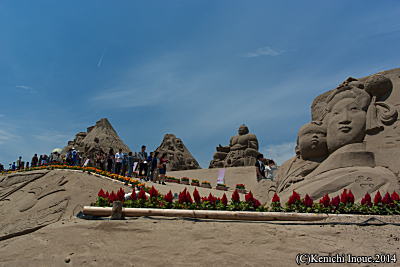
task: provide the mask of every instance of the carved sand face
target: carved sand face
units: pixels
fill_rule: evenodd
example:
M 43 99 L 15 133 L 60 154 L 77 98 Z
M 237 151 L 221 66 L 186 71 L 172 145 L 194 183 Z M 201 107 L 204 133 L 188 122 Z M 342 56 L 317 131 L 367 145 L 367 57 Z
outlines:
M 243 125 L 239 127 L 238 132 L 239 135 L 244 135 L 248 133 L 249 133 L 249 131 L 247 127 Z
M 366 112 L 362 108 L 355 100 L 354 98 L 346 98 L 337 102 L 333 107 L 331 111 L 328 116 L 327 143 L 330 154 L 337 149 L 345 145 L 354 143 L 358 143 L 362 142 L 365 136 L 366 116 Z
M 320 158 L 325 157 L 328 155 L 327 141 L 327 137 L 326 130 L 321 126 L 314 124 L 307 124 L 301 128 L 299 132 L 298 147 L 301 157 L 304 159 Z

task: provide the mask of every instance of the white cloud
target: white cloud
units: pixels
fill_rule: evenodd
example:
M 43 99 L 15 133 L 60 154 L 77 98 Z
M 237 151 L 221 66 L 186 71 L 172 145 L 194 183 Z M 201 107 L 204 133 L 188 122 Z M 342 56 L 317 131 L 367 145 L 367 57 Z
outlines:
M 31 93 L 35 93 L 36 91 L 35 89 L 29 86 L 25 85 L 18 85 L 14 86 L 18 89 L 21 89 L 27 91 Z
M 18 138 L 18 136 L 11 133 L 7 131 L 3 130 L 0 129 L 0 144 L 5 144 L 3 143 L 9 142 Z
M 179 74 L 180 61 L 175 57 L 177 56 L 169 55 L 157 59 L 139 68 L 131 69 L 127 71 L 113 88 L 106 89 L 91 99 L 91 102 L 108 106 L 123 108 L 153 106 L 174 98 L 179 95 L 180 96 L 187 94 L 186 88 L 182 86 L 182 75 Z
M 101 67 L 102 63 L 106 50 L 107 49 L 104 49 L 101 55 L 101 57 L 100 57 L 98 62 L 97 65 L 98 68 Z
M 255 51 L 249 52 L 243 55 L 243 57 L 251 58 L 255 57 L 264 56 L 278 56 L 284 53 L 286 51 L 282 50 L 276 50 L 268 46 L 264 46 L 266 47 L 261 47 L 256 49 Z
M 281 165 L 281 164 L 295 155 L 295 151 L 294 151 L 296 144 L 295 142 L 287 142 L 285 143 L 277 144 L 273 144 L 266 147 L 260 149 L 260 152 L 264 154 L 264 157 L 272 159 L 279 165 Z

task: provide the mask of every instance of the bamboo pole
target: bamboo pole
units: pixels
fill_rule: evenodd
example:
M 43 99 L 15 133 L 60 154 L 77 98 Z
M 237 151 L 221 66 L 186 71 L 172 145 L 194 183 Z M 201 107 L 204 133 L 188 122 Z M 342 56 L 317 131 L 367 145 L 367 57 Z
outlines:
M 122 214 L 126 217 L 155 216 L 178 217 L 208 219 L 231 220 L 267 221 L 317 221 L 326 219 L 330 216 L 326 214 L 304 213 L 271 212 L 260 212 L 238 211 L 226 211 L 204 210 L 190 210 L 168 209 L 133 208 L 122 208 Z M 110 216 L 112 212 L 112 207 L 100 207 L 84 206 L 83 211 L 84 215 L 98 216 L 103 217 Z

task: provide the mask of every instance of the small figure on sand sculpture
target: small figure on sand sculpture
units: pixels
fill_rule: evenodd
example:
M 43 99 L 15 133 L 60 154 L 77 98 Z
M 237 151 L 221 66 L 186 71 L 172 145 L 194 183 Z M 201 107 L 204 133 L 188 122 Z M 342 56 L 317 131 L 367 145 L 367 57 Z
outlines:
M 400 68 L 381 74 L 377 74 L 360 79 L 349 78 L 335 89 L 316 98 L 312 107 L 312 117 L 314 121 L 303 126 L 298 133 L 296 156 L 284 163 L 279 169 L 275 185 L 270 192 L 280 193 L 285 197 L 291 194 L 293 190 L 303 194 L 308 194 L 316 200 L 326 194 L 336 194 L 345 188 L 352 190 L 357 199 L 361 198 L 366 192 L 370 193 L 399 190 L 399 176 L 400 166 L 399 161 L 400 135 L 398 117 L 398 111 L 395 106 L 400 104 L 399 87 Z
M 258 142 L 257 137 L 253 134 L 249 133 L 248 127 L 244 125 L 241 125 L 238 130 L 238 135 L 231 137 L 229 146 L 220 146 L 216 147 L 217 152 L 214 154 L 213 159 L 210 163 L 209 168 L 221 168 L 226 167 L 249 166 L 254 166 L 258 153 Z

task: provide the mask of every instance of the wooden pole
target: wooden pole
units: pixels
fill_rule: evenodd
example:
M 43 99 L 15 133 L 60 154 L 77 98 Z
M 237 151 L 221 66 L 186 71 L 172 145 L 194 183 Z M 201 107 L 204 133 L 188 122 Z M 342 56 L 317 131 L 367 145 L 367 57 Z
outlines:
M 260 212 L 238 211 L 227 211 L 205 210 L 191 210 L 169 209 L 132 208 L 122 208 L 122 214 L 127 217 L 154 216 L 179 217 L 207 219 L 232 220 L 266 221 L 316 221 L 323 220 L 329 217 L 329 214 L 300 213 L 274 212 Z M 111 215 L 112 211 L 112 207 L 100 207 L 84 206 L 83 211 L 84 215 L 99 216 L 107 217 Z
M 111 212 L 111 219 L 115 220 L 119 220 L 124 218 L 122 210 L 123 209 L 123 205 L 121 201 L 115 201 L 114 200 L 113 205 Z

